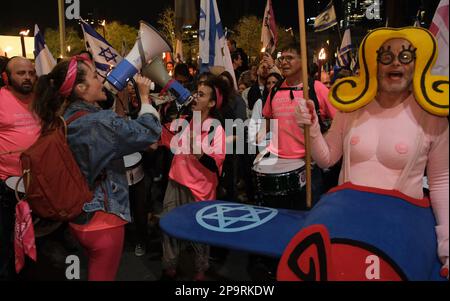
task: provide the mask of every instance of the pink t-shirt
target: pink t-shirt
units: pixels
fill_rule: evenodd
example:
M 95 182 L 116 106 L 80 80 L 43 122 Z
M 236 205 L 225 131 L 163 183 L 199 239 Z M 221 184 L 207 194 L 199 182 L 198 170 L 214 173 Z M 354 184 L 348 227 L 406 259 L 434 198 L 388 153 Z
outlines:
M 401 104 L 393 108 L 382 108 L 375 99 L 362 109 L 351 113 L 337 113 L 332 125 L 325 138 L 320 135 L 320 130 L 317 122 L 311 127 L 312 147 L 312 156 L 321 168 L 325 168 L 334 165 L 343 155 L 344 161 L 340 179 L 340 184 L 347 182 L 362 186 L 373 187 L 388 190 L 396 190 L 410 197 L 417 199 L 423 198 L 423 180 L 425 169 L 429 180 L 431 204 L 438 224 L 436 231 L 439 244 L 438 248 L 441 259 L 449 257 L 449 127 L 447 119 L 431 115 L 422 109 L 412 95 Z
M 9 176 L 22 176 L 22 170 L 20 162 L 20 153 L 4 154 L 10 152 L 22 151 L 30 147 L 37 139 L 40 133 L 40 126 L 38 118 L 31 113 L 28 106 L 31 100 L 25 103 L 17 99 L 8 89 L 4 87 L 0 91 L 0 180 L 6 180 Z
M 303 96 L 303 91 L 293 91 L 294 96 L 294 100 L 291 100 L 291 92 L 287 90 L 282 90 L 277 92 L 272 102 L 268 99 L 263 109 L 263 117 L 270 119 L 275 119 L 278 123 L 278 127 L 272 130 L 272 139 L 268 147 L 268 151 L 276 155 L 281 158 L 288 159 L 295 159 L 305 157 L 304 135 L 296 123 L 295 114 L 295 109 L 304 101 Z M 328 102 L 328 95 L 329 91 L 327 87 L 320 82 L 315 81 L 315 89 L 319 104 L 322 118 L 334 118 L 337 110 Z M 288 87 L 285 81 L 281 87 L 284 88 Z M 303 87 L 302 83 L 299 87 Z
M 189 129 L 187 128 L 179 134 L 175 136 L 164 128 L 161 136 L 161 140 L 166 147 L 172 147 L 172 151 L 183 151 L 183 153 L 175 154 L 172 163 L 169 175 L 170 179 L 188 188 L 192 192 L 193 196 L 196 201 L 212 200 L 216 200 L 216 190 L 218 183 L 218 175 L 203 165 L 195 155 L 189 153 L 188 139 Z M 221 175 L 226 153 L 225 148 L 225 133 L 221 125 L 215 127 L 214 135 L 211 143 L 208 143 L 209 138 L 211 137 L 210 130 L 212 119 L 208 119 L 202 123 L 201 138 L 204 153 L 213 158 Z M 190 128 L 192 129 L 194 123 L 190 122 Z

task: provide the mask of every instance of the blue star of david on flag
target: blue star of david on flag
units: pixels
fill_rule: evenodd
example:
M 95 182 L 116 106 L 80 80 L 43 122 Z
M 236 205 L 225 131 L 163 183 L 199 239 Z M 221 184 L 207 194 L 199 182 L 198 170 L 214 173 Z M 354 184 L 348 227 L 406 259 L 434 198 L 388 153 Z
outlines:
M 110 48 L 109 47 L 105 49 L 103 47 L 99 47 L 101 48 L 101 52 L 98 55 L 105 58 L 106 62 L 115 61 L 113 62 L 117 63 L 116 58 L 118 55 L 112 52 Z
M 95 64 L 97 71 L 102 77 L 106 77 L 109 71 L 120 62 L 122 58 L 117 51 L 113 48 L 111 44 L 109 43 L 87 23 L 82 19 L 81 25 L 83 30 L 86 48 L 93 56 Z
M 207 207 L 199 211 L 196 215 L 196 219 L 199 225 L 211 231 L 229 233 L 240 232 L 259 227 L 260 226 L 270 221 L 277 216 L 278 210 L 270 208 L 266 208 L 235 204 L 220 204 Z

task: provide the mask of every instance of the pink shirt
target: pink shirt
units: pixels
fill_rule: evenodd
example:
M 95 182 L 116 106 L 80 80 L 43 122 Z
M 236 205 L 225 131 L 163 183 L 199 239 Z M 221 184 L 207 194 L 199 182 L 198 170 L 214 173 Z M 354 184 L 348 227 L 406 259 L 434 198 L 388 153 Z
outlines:
M 358 185 L 379 188 L 389 190 L 397 190 L 413 198 L 419 199 L 423 198 L 423 177 L 426 169 L 429 180 L 432 206 L 438 225 L 436 230 L 439 244 L 439 253 L 442 258 L 448 258 L 449 254 L 448 246 L 449 208 L 449 129 L 447 119 L 434 116 L 429 114 L 422 109 L 412 95 L 399 106 L 388 109 L 382 108 L 375 99 L 363 109 L 350 113 L 338 113 L 331 128 L 324 139 L 321 134 L 317 122 L 311 127 L 312 145 L 312 156 L 321 168 L 325 168 L 333 165 L 344 155 L 344 161 L 340 179 L 340 184 L 348 182 Z
M 291 91 L 282 90 L 277 92 L 271 103 L 268 98 L 263 110 L 263 117 L 270 119 L 275 119 L 278 123 L 278 127 L 272 131 L 272 139 L 268 147 L 268 151 L 276 155 L 281 158 L 289 159 L 305 158 L 304 135 L 297 125 L 295 117 L 295 110 L 301 102 L 304 102 L 303 95 L 303 91 L 293 91 L 294 95 L 294 100 L 290 99 Z M 315 81 L 315 89 L 319 103 L 321 116 L 324 118 L 334 118 L 337 110 L 328 102 L 328 96 L 329 90 L 321 82 Z M 288 87 L 284 81 L 282 88 Z
M 216 200 L 216 190 L 218 183 L 218 175 L 203 165 L 195 155 L 191 154 L 187 154 L 189 147 L 186 148 L 186 143 L 188 140 L 189 129 L 186 129 L 178 135 L 174 136 L 164 127 L 162 134 L 161 139 L 165 146 L 170 147 L 172 142 L 172 147 L 178 145 L 177 149 L 185 151 L 174 156 L 169 174 L 170 179 L 190 189 L 196 201 L 212 200 Z M 212 144 L 208 145 L 209 132 L 212 119 L 208 119 L 202 124 L 201 139 L 204 153 L 213 158 L 219 170 L 220 175 L 222 171 L 222 168 L 226 153 L 225 148 L 225 132 L 221 125 L 215 128 Z M 189 126 L 192 128 L 192 121 Z
M 40 124 L 38 118 L 31 113 L 28 107 L 30 100 L 26 103 L 19 100 L 6 88 L 0 89 L 0 180 L 6 180 L 9 176 L 22 176 L 22 170 L 20 162 L 20 153 L 4 154 L 10 152 L 22 151 L 30 147 L 37 139 L 40 133 Z

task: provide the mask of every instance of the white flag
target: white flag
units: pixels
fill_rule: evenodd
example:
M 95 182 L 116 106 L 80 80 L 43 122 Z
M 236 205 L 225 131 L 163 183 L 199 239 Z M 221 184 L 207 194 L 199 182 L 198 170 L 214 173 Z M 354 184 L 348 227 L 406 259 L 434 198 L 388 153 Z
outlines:
M 449 21 L 448 23 L 449 15 L 449 0 L 441 0 L 439 5 L 436 11 L 430 30 L 435 36 L 438 42 L 439 56 L 433 69 L 432 73 L 436 75 L 440 75 L 449 76 L 449 60 L 448 62 L 449 54 Z
M 276 24 L 273 11 L 272 6 L 271 0 L 267 0 L 267 2 L 264 16 L 261 36 L 261 40 L 264 50 L 272 54 L 274 52 L 278 42 L 278 34 L 276 28 Z
M 34 51 L 35 59 L 35 67 L 37 76 L 41 76 L 50 73 L 56 64 L 56 60 L 54 58 L 45 42 L 44 37 L 40 31 L 38 25 L 35 25 L 34 40 L 35 47 Z
M 201 72 L 209 71 L 211 67 L 223 67 L 230 73 L 234 80 L 234 85 L 237 90 L 237 84 L 231 58 L 231 54 L 227 45 L 226 38 L 223 29 L 217 5 L 216 0 L 201 0 L 200 15 L 199 38 L 200 39 L 199 44 L 200 51 Z
M 177 63 L 182 63 L 184 62 L 183 51 L 183 44 L 181 39 L 177 39 L 176 42 L 176 44 L 175 59 Z
M 123 59 L 121 55 L 98 33 L 88 24 L 84 20 L 80 19 L 84 35 L 84 39 L 86 44 L 86 49 L 92 54 L 97 71 L 101 76 L 106 77 L 109 71 L 114 67 Z
M 335 11 L 334 6 L 331 1 L 327 6 L 324 12 L 323 12 L 317 16 L 315 20 L 314 27 L 316 32 L 323 31 L 337 25 L 337 19 Z

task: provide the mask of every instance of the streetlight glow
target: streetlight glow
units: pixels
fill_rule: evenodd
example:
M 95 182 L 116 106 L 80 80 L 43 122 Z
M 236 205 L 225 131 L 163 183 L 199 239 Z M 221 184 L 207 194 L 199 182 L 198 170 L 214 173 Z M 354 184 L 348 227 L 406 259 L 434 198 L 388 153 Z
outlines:
M 21 36 L 28 36 L 30 32 L 30 30 L 24 30 L 19 33 Z
M 326 52 L 324 48 L 322 48 L 319 53 L 319 60 L 324 60 L 322 61 L 326 60 Z

